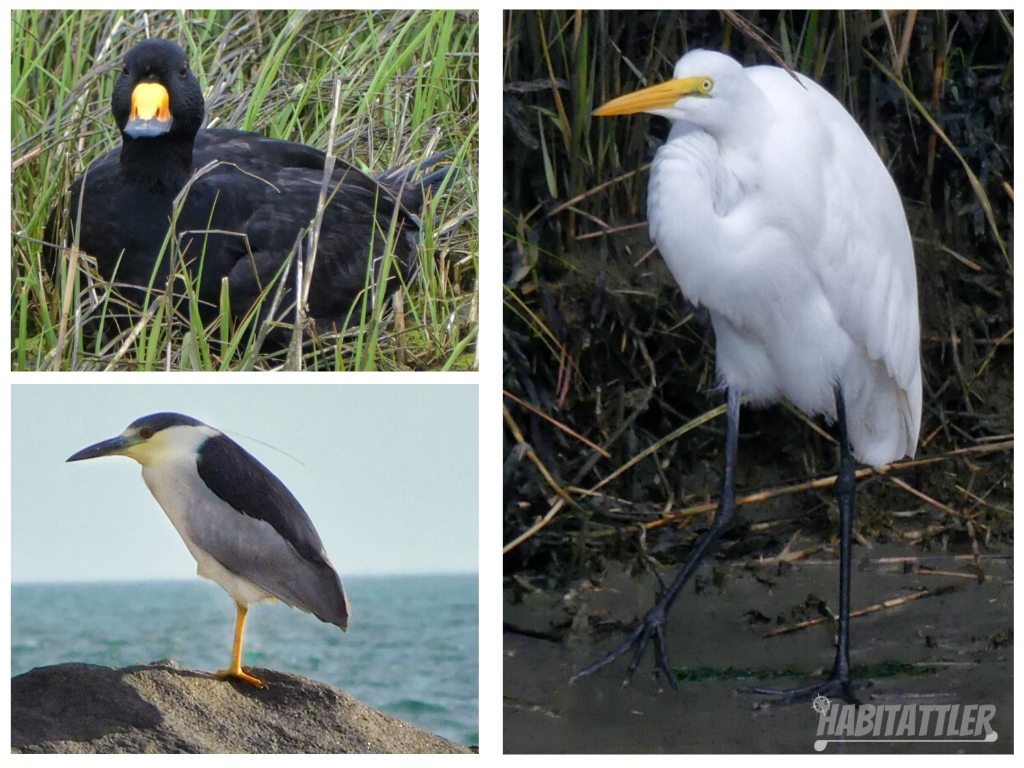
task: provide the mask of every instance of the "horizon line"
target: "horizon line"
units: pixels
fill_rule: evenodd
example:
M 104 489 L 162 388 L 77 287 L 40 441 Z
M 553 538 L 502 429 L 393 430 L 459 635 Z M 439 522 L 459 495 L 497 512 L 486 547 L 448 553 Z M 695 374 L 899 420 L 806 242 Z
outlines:
M 155 583 L 202 583 L 207 582 L 216 587 L 216 582 L 200 577 L 192 576 L 188 577 L 121 578 L 102 578 L 71 580 L 65 579 L 43 580 L 11 580 L 11 587 L 22 586 L 52 586 L 90 584 L 132 584 Z M 365 573 L 351 573 L 345 574 L 344 579 L 446 576 L 475 576 L 479 578 L 479 571 L 461 570 L 444 571 L 375 572 Z

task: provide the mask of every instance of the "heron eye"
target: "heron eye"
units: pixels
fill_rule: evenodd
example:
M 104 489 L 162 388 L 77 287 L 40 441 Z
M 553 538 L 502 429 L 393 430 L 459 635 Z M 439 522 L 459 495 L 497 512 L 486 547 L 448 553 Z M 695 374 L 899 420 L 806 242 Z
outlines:
M 153 428 L 145 427 L 141 429 L 140 428 L 139 433 L 140 437 L 144 439 L 148 439 L 152 437 L 154 433 Z

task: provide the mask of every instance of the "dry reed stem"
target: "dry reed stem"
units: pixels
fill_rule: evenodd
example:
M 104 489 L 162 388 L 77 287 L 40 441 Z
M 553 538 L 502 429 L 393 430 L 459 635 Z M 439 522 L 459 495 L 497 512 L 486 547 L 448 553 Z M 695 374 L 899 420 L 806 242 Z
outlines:
M 954 586 L 945 586 L 933 590 L 927 589 L 910 594 L 894 598 L 859 609 L 851 612 L 850 617 L 855 618 L 900 606 L 912 601 L 942 595 L 958 588 Z M 830 621 L 830 617 L 819 617 L 772 630 L 761 637 L 766 638 L 776 637 L 795 632 Z

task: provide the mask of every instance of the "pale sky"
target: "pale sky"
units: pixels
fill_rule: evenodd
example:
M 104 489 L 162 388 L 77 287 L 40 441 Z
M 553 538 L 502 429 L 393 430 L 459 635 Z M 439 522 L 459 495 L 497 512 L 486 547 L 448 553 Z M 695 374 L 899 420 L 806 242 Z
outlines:
M 326 384 L 103 384 L 16 384 L 11 387 L 12 582 L 177 579 L 195 578 L 195 562 L 141 478 L 141 466 L 126 457 L 107 457 L 68 464 L 66 458 L 82 448 L 118 434 L 135 418 L 162 410 L 190 415 L 228 434 L 280 478 L 306 509 L 340 575 L 477 572 L 478 506 L 477 389 L 475 385 L 338 383 L 336 378 Z

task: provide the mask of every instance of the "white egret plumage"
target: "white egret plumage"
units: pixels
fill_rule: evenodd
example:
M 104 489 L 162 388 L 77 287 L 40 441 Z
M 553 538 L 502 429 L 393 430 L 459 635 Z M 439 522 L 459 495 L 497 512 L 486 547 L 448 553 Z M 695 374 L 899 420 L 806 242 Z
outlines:
M 634 649 L 626 679 L 635 671 L 647 643 L 653 641 L 658 665 L 674 685 L 664 638 L 666 615 L 681 589 L 736 514 L 733 486 L 741 396 L 763 405 L 786 398 L 805 412 L 838 423 L 840 470 L 836 485 L 841 519 L 839 640 L 835 664 L 828 681 L 789 692 L 754 689 L 792 700 L 822 693 L 851 698 L 849 656 L 849 595 L 855 459 L 878 466 L 915 453 L 920 426 L 922 391 L 916 274 L 910 235 L 900 196 L 887 169 L 857 123 L 833 96 L 809 79 L 773 66 L 744 67 L 724 54 L 696 49 L 678 60 L 672 80 L 610 101 L 594 112 L 600 116 L 645 112 L 666 117 L 673 123 L 666 143 L 658 149 L 652 166 L 648 197 L 649 231 L 686 298 L 708 310 L 715 334 L 718 377 L 728 394 L 726 457 L 722 494 L 714 522 L 670 586 L 633 633 L 612 652 L 574 677 L 586 676 Z

